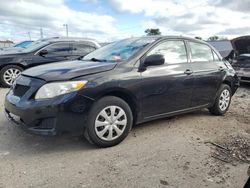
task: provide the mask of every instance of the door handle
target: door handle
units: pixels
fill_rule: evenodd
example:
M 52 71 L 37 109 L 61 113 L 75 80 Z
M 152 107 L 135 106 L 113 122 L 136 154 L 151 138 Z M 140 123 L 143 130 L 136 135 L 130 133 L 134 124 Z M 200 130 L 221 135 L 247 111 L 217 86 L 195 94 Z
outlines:
M 190 75 L 194 72 L 192 70 L 188 69 L 183 73 L 185 74 Z

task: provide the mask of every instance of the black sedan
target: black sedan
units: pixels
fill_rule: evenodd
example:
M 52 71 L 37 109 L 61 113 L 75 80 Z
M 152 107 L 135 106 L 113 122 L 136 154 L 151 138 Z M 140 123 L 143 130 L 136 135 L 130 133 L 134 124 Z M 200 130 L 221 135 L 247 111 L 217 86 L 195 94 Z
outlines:
M 81 60 L 63 62 L 40 66 L 26 70 L 16 80 L 13 86 L 7 94 L 5 101 L 5 111 L 8 118 L 29 132 L 42 135 L 53 135 L 64 132 L 73 132 L 79 134 L 84 134 L 89 141 L 101 147 L 113 146 L 119 143 L 127 136 L 133 125 L 156 119 L 180 114 L 206 108 L 214 115 L 222 115 L 227 112 L 230 105 L 231 98 L 238 88 L 239 82 L 234 70 L 228 62 L 223 60 L 216 50 L 207 43 L 189 38 L 181 37 L 155 37 L 130 38 L 109 44 L 87 55 Z
M 85 55 L 91 52 L 100 47 L 100 45 L 95 41 L 90 39 L 72 38 L 61 38 L 55 37 L 53 38 L 44 39 L 31 43 L 27 48 L 14 50 L 4 51 L 0 51 L 0 86 L 1 84 L 5 87 L 10 87 L 17 76 L 25 69 L 35 66 L 55 62 L 67 60 L 73 60 Z

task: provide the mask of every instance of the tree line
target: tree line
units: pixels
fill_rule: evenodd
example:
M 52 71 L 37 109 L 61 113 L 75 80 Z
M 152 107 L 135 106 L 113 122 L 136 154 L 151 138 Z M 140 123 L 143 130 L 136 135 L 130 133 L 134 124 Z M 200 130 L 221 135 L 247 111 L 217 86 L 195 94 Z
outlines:
M 149 36 L 157 35 L 161 35 L 160 29 L 158 28 L 149 28 L 145 30 L 146 35 Z M 215 36 L 211 36 L 206 40 L 208 41 L 212 41 L 223 40 L 227 40 L 227 38 L 225 37 L 221 37 L 214 35 Z M 204 40 L 202 39 L 204 38 L 197 36 L 195 38 L 200 40 Z

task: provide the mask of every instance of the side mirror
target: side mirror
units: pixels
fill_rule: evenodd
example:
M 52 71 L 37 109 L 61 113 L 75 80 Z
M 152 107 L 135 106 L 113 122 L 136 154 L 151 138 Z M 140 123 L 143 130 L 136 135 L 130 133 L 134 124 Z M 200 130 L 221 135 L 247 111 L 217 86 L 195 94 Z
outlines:
M 48 54 L 48 51 L 44 49 L 40 51 L 39 54 L 40 56 L 44 56 Z
M 143 63 L 143 64 L 145 67 L 150 66 L 154 66 L 161 65 L 165 63 L 165 59 L 163 55 L 159 54 L 155 54 L 151 55 L 147 57 L 146 58 Z

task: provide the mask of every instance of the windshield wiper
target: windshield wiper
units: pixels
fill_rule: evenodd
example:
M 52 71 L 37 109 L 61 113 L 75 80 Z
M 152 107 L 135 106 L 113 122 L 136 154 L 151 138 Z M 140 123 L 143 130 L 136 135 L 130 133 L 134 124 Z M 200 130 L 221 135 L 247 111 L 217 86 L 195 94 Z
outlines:
M 90 61 L 101 62 L 106 62 L 108 60 L 103 59 L 91 58 Z

